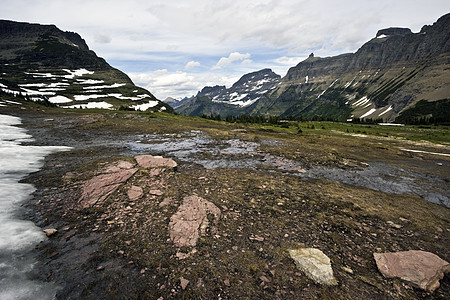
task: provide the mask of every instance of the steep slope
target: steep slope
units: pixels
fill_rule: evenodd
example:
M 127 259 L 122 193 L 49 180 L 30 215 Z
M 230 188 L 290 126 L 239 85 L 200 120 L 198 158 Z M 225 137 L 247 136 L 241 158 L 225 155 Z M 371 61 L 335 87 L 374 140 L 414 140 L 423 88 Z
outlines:
M 262 98 L 267 93 L 273 89 L 279 84 L 281 77 L 273 72 L 271 69 L 264 69 L 259 71 L 250 73 L 243 76 L 228 89 L 224 86 L 205 87 L 193 98 L 182 103 L 175 108 L 178 113 L 199 116 L 204 114 L 208 115 L 212 114 L 216 115 L 219 114 L 223 116 L 240 114 L 245 111 L 248 107 Z
M 383 119 L 390 122 L 421 100 L 429 101 L 432 107 L 440 106 L 449 101 L 450 95 L 450 14 L 446 14 L 431 26 L 424 26 L 419 33 L 413 33 L 408 28 L 389 28 L 378 31 L 375 37 L 366 43 L 355 53 L 350 53 L 332 57 L 320 58 L 313 55 L 290 69 L 285 77 L 280 80 L 274 80 L 272 86 L 250 101 L 244 107 L 236 106 L 231 111 L 229 107 L 224 107 L 220 115 L 229 114 L 271 115 L 285 117 L 289 116 L 311 118 L 318 117 L 338 119 L 342 121 L 355 118 Z M 203 98 L 200 107 L 198 99 L 179 108 L 179 113 L 189 113 L 202 111 L 211 111 L 211 107 L 218 109 L 212 102 L 233 103 L 224 88 L 215 93 L 207 94 L 208 98 Z M 235 94 L 237 100 L 246 92 Z M 198 105 L 194 110 L 186 105 Z M 248 90 L 256 86 L 249 85 Z
M 110 66 L 104 59 L 97 56 L 77 33 L 60 31 L 55 25 L 42 25 L 0 20 L 0 92 L 5 93 L 26 96 L 34 100 L 45 99 L 64 107 L 81 107 L 104 108 L 132 107 L 143 110 L 150 108 L 157 110 L 172 110 L 171 107 L 159 101 L 148 90 L 135 86 L 126 74 Z
M 450 79 L 449 63 L 450 53 L 450 14 L 441 17 L 433 26 L 424 26 L 420 32 L 415 34 L 404 28 L 391 28 L 380 30 L 374 38 L 365 44 L 355 54 L 346 54 L 335 57 L 321 58 L 310 57 L 289 70 L 278 88 L 271 93 L 265 101 L 261 101 L 252 108 L 251 114 L 273 114 L 310 117 L 317 116 L 330 117 L 343 120 L 349 118 L 366 118 L 392 120 L 404 110 L 412 106 L 420 100 L 433 101 L 444 101 L 450 97 L 449 83 Z

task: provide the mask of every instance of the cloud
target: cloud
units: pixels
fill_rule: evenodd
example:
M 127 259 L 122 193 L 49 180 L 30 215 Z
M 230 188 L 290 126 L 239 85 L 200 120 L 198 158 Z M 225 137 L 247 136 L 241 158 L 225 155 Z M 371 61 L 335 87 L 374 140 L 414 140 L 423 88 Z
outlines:
M 103 44 L 107 44 L 111 43 L 112 39 L 109 35 L 101 34 L 95 34 L 94 38 L 94 42 L 97 43 Z
M 187 70 L 192 68 L 197 67 L 201 65 L 201 63 L 197 61 L 189 61 L 185 66 L 184 68 Z
M 219 69 L 236 61 L 241 61 L 247 63 L 251 62 L 252 61 L 248 59 L 252 56 L 248 53 L 242 54 L 238 52 L 232 52 L 234 53 L 230 53 L 228 57 L 222 57 L 218 62 L 212 69 L 215 70 L 215 69 Z
M 229 76 L 217 75 L 213 75 L 206 73 L 190 74 L 186 72 L 180 71 L 171 72 L 166 69 L 161 69 L 152 72 L 136 73 L 127 73 L 136 85 L 144 87 L 154 94 L 157 98 L 163 100 L 168 97 L 179 98 L 194 95 L 205 86 L 222 85 L 230 86 L 240 78 L 233 75 Z
M 306 57 L 293 57 L 283 56 L 273 60 L 276 63 L 280 65 L 289 66 L 293 66 L 297 65 L 300 62 L 306 59 Z

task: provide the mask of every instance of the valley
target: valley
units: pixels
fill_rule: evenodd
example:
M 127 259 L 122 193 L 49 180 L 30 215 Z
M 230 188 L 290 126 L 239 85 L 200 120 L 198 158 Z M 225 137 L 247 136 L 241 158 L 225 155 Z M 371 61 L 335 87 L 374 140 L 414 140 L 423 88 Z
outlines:
M 420 249 L 432 252 L 447 260 L 450 228 L 448 202 L 449 132 L 446 126 L 387 126 L 322 122 L 294 122 L 288 125 L 235 124 L 169 114 L 100 110 L 81 110 L 49 108 L 27 102 L 0 108 L 0 113 L 21 116 L 24 128 L 35 138 L 35 145 L 70 146 L 72 150 L 47 156 L 44 167 L 25 180 L 38 188 L 26 206 L 32 208 L 27 216 L 43 229 L 54 228 L 58 232 L 37 246 L 39 253 L 39 280 L 54 282 L 61 287 L 56 297 L 93 299 L 106 298 L 248 298 L 273 299 L 324 298 L 337 299 L 385 298 L 408 299 L 413 298 L 446 299 L 450 291 L 448 275 L 441 280 L 441 286 L 432 294 L 404 281 L 384 278 L 378 271 L 372 253 Z M 187 202 L 186 197 L 200 197 L 218 209 L 206 217 L 209 223 L 193 244 L 179 245 L 174 242 L 170 227 L 174 217 Z M 287 251 L 299 247 L 320 248 L 331 260 L 338 286 L 317 285 L 298 271 Z M 133 170 L 134 174 L 105 197 L 84 205 L 86 183 L 107 180 L 108 175 Z M 139 163 L 139 155 L 160 155 L 175 162 L 177 167 L 157 169 Z

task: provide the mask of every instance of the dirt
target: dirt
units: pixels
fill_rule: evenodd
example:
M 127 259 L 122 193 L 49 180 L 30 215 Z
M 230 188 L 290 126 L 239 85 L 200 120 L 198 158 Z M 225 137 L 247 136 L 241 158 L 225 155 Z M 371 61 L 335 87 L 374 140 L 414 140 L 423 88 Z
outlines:
M 384 278 L 377 269 L 372 253 L 417 250 L 429 251 L 450 262 L 450 208 L 424 200 L 434 194 L 448 203 L 449 158 L 403 152 L 400 141 L 388 142 L 337 135 L 294 135 L 243 126 L 175 116 L 105 112 L 97 113 L 28 109 L 6 111 L 22 117 L 24 125 L 35 138 L 36 144 L 72 146 L 73 151 L 49 155 L 42 170 L 29 176 L 26 180 L 38 188 L 29 204 L 29 218 L 39 226 L 57 228 L 58 232 L 36 248 L 40 255 L 40 279 L 57 283 L 61 287 L 57 299 L 341 299 L 450 299 L 450 279 L 447 274 L 434 294 L 424 291 L 405 281 Z M 106 166 L 123 160 L 135 163 L 133 157 L 140 154 L 162 155 L 179 163 L 177 169 L 155 174 L 141 168 L 99 205 L 77 209 L 82 192 L 82 183 L 93 178 Z M 207 229 L 198 237 L 193 254 L 189 248 L 180 249 L 170 240 L 169 223 L 187 196 L 199 196 L 220 209 L 221 215 L 212 231 Z M 324 286 L 314 283 L 297 269 L 287 250 L 300 247 L 314 247 L 324 252 L 331 260 L 338 286 Z M 142 188 L 144 196 L 132 202 L 127 194 L 133 186 Z M 180 259 L 178 252 L 189 253 Z

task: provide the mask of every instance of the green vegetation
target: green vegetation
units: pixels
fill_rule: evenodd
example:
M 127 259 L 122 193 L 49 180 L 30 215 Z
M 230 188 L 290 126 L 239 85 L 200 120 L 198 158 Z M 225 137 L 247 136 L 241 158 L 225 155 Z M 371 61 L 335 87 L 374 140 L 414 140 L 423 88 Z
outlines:
M 407 124 L 420 124 L 424 125 L 435 124 L 443 124 L 450 125 L 450 99 L 442 99 L 442 100 L 430 102 L 425 100 L 421 100 L 412 107 L 400 113 L 400 115 L 396 118 L 396 122 L 399 122 Z

